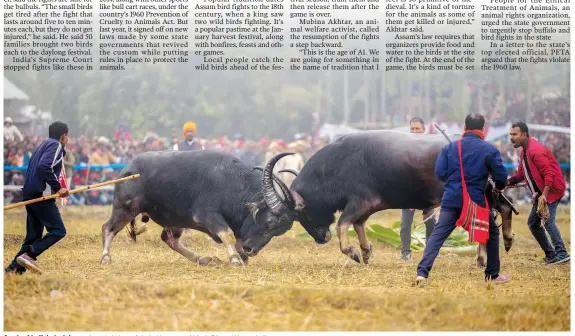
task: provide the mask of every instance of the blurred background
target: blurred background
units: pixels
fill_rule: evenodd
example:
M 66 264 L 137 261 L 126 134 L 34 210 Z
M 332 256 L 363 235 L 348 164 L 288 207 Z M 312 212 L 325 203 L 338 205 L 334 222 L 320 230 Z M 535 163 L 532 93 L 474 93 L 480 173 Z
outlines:
M 35 147 L 47 137 L 48 125 L 55 120 L 66 121 L 72 132 L 65 161 L 67 177 L 72 188 L 116 178 L 124 165 L 140 152 L 170 149 L 184 138 L 182 128 L 187 121 L 197 124 L 195 139 L 204 149 L 214 149 L 229 152 L 251 165 L 263 165 L 275 152 L 291 150 L 299 154 L 281 160 L 275 169 L 290 168 L 301 169 L 306 160 L 320 148 L 342 134 L 372 129 L 395 129 L 407 132 L 410 118 L 418 117 L 424 118 L 427 133 L 438 133 L 432 124 L 437 123 L 450 133 L 461 133 L 465 116 L 471 112 L 481 112 L 486 118 L 487 139 L 499 147 L 511 175 L 516 169 L 519 151 L 510 146 L 507 134 L 512 121 L 526 121 L 530 127 L 531 134 L 552 149 L 569 182 L 570 152 L 570 64 L 522 64 L 522 71 L 463 72 L 459 71 L 369 72 L 336 71 L 330 72 L 229 72 L 193 71 L 188 64 L 163 64 L 135 66 L 126 71 L 106 71 L 72 72 L 56 71 L 4 73 L 4 204 L 20 201 L 20 190 L 29 158 Z M 69 204 L 107 205 L 112 199 L 113 186 L 70 196 Z M 510 194 L 521 203 L 530 196 L 523 190 L 509 190 Z M 281 174 L 287 183 L 291 184 L 290 174 Z M 563 201 L 568 204 L 571 198 L 567 195 Z

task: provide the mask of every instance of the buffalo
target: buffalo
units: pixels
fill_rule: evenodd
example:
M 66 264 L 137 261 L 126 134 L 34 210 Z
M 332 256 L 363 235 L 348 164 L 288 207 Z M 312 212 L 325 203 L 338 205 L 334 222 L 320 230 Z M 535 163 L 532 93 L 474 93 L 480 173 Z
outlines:
M 387 130 L 364 131 L 341 136 L 315 153 L 299 172 L 291 170 L 281 170 L 277 172 L 288 172 L 297 176 L 289 188 L 298 220 L 318 244 L 324 244 L 331 240 L 330 226 L 335 220 L 335 212 L 342 211 L 337 224 L 337 231 L 341 252 L 360 264 L 360 257 L 355 247 L 350 244 L 348 230 L 352 224 L 359 240 L 362 260 L 367 264 L 372 254 L 372 245 L 366 236 L 365 223 L 372 214 L 386 209 L 423 209 L 440 207 L 443 191 L 443 183 L 435 176 L 435 164 L 441 150 L 448 142 L 443 135 L 412 134 Z M 511 246 L 513 239 L 511 229 L 511 210 L 501 199 L 501 195 L 492 190 L 488 190 L 490 203 L 503 217 L 503 235 L 507 252 Z M 478 246 L 478 264 L 484 264 L 485 260 L 483 246 Z M 461 135 L 452 135 L 449 139 L 456 140 Z
M 130 222 L 129 235 L 135 241 L 138 234 L 145 230 L 136 230 L 135 218 L 141 213 L 144 223 L 150 218 L 164 228 L 160 238 L 174 250 L 193 262 L 203 265 L 223 263 L 217 257 L 200 257 L 181 244 L 180 239 L 185 229 L 192 229 L 206 233 L 217 243 L 223 243 L 227 249 L 230 264 L 234 266 L 244 265 L 248 261 L 248 257 L 254 257 L 275 236 L 281 235 L 291 228 L 295 214 L 293 209 L 285 206 L 281 197 L 285 198 L 289 191 L 287 187 L 272 171 L 275 163 L 288 153 L 276 154 L 261 171 L 247 165 L 230 154 L 223 152 L 206 150 L 189 152 L 175 151 L 162 151 L 142 153 L 135 157 L 121 172 L 121 177 L 140 173 L 140 178 L 115 185 L 113 205 L 113 209 L 110 219 L 102 225 L 103 250 L 101 264 L 107 264 L 111 261 L 110 246 L 113 238 Z M 274 180 L 278 185 L 283 196 L 274 187 Z

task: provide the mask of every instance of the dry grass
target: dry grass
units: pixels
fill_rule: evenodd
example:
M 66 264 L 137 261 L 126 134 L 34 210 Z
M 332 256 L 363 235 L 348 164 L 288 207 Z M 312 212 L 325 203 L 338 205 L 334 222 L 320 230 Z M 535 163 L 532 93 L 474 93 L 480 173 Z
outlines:
M 374 242 L 375 256 L 370 265 L 356 264 L 340 253 L 336 238 L 323 246 L 293 236 L 303 230 L 299 224 L 284 236 L 274 239 L 246 268 L 233 268 L 228 266 L 204 267 L 193 264 L 167 247 L 159 238 L 160 228 L 155 224 L 133 244 L 123 230 L 111 245 L 112 264 L 100 266 L 101 245 L 100 226 L 110 215 L 110 208 L 69 208 L 63 214 L 68 231 L 67 237 L 39 258 L 39 264 L 47 271 L 45 275 L 6 276 L 4 280 L 4 324 L 7 331 L 39 330 L 66 331 L 171 331 L 175 330 L 264 331 L 333 331 L 508 330 L 570 330 L 570 263 L 546 267 L 540 263 L 542 252 L 526 227 L 526 207 L 515 223 L 516 242 L 509 255 L 502 252 L 502 271 L 514 275 L 512 282 L 499 286 L 485 284 L 481 270 L 468 270 L 474 255 L 444 255 L 437 259 L 428 284 L 423 287 L 411 287 L 421 253 L 414 255 L 414 262 L 400 262 L 398 250 Z M 8 263 L 19 248 L 24 232 L 25 213 L 19 208 L 4 215 L 4 264 Z M 225 250 L 208 242 L 201 233 L 195 232 L 184 235 L 184 243 L 202 255 L 216 255 L 225 261 Z M 569 249 L 570 245 L 570 219 L 568 207 L 561 207 L 558 216 L 558 224 Z M 389 225 L 400 218 L 400 211 L 389 211 L 372 217 L 369 222 Z M 422 220 L 419 212 L 414 221 Z

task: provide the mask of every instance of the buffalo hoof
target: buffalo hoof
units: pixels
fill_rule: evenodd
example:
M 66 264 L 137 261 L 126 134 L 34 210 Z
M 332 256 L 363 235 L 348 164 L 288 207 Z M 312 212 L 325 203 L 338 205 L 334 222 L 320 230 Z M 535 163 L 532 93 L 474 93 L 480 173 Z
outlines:
M 509 252 L 513 244 L 513 240 L 505 240 L 504 238 L 504 247 L 506 252 Z
M 148 229 L 148 225 L 146 224 L 142 224 L 144 225 L 136 226 L 135 231 L 135 235 L 139 235 L 147 231 Z
M 248 264 L 249 257 L 246 255 L 240 254 L 242 260 L 245 266 L 246 265 Z
M 360 246 L 362 251 L 362 259 L 366 265 L 367 263 L 368 265 L 369 260 L 373 254 L 372 253 L 372 246 L 371 244 L 367 247 Z
M 357 250 L 352 246 L 350 246 L 344 250 L 343 253 L 348 256 L 353 260 L 357 262 L 357 263 L 361 263 L 360 258 L 360 256 Z
M 214 266 L 216 265 L 220 265 L 223 263 L 219 258 L 215 257 L 200 257 L 198 261 L 199 265 L 204 266 L 210 265 Z
M 230 265 L 234 267 L 239 267 L 244 266 L 244 262 L 239 258 L 237 257 L 232 257 L 230 260 Z
M 103 255 L 101 259 L 101 263 L 102 265 L 106 265 L 110 264 L 111 260 L 111 257 L 108 255 Z

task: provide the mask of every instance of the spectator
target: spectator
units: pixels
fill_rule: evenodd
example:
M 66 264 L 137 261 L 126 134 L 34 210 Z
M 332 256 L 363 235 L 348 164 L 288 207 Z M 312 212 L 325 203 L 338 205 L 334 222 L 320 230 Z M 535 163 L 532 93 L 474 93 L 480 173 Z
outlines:
M 114 136 L 114 137 L 116 141 L 125 140 L 132 142 L 132 139 L 130 134 L 127 129 L 125 122 L 120 122 L 118 128 L 115 133 Z
M 12 118 L 8 117 L 6 117 L 4 123 L 4 138 L 6 142 L 11 142 L 16 141 L 20 142 L 24 140 L 24 138 L 22 134 L 18 128 L 13 124 L 13 122 Z

